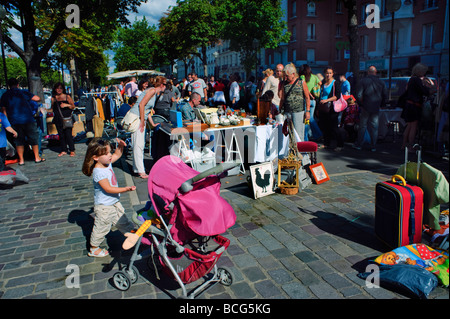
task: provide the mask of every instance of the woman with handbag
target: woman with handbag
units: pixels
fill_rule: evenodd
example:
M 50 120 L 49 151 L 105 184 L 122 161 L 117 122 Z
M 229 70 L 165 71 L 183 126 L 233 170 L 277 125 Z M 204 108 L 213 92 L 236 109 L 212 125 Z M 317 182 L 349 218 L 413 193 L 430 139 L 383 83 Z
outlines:
M 148 177 L 145 170 L 144 161 L 145 136 L 146 132 L 146 119 L 148 119 L 152 128 L 158 125 L 154 123 L 150 114 L 154 107 L 158 96 L 164 92 L 166 88 L 166 78 L 162 76 L 158 76 L 152 81 L 153 87 L 149 88 L 141 94 L 136 102 L 129 112 L 131 112 L 139 117 L 139 128 L 132 133 L 133 157 L 133 172 L 143 179 L 147 179 Z
M 286 80 L 283 87 L 280 91 L 281 94 L 280 99 L 280 110 L 283 110 L 285 117 L 291 119 L 295 129 L 301 140 L 304 140 L 305 130 L 305 121 L 310 121 L 310 95 L 305 81 L 301 80 L 298 75 L 297 70 L 294 64 L 291 63 L 286 65 L 284 69 L 286 76 Z
M 70 95 L 67 95 L 63 83 L 58 82 L 54 86 L 52 92 L 52 96 L 51 100 L 52 106 L 52 110 L 51 110 L 54 114 L 53 124 L 56 126 L 58 133 L 61 147 L 61 151 L 58 156 L 60 157 L 66 155 L 69 151 L 71 157 L 75 156 L 75 149 L 74 142 L 72 134 L 73 124 L 72 113 L 75 108 L 74 102 Z
M 324 138 L 324 147 L 329 148 L 334 137 L 336 140 L 336 146 L 333 151 L 339 152 L 343 149 L 344 143 L 343 135 L 339 128 L 339 113 L 334 111 L 333 102 L 336 101 L 341 94 L 340 83 L 334 79 L 334 71 L 332 67 L 329 66 L 324 69 L 324 78 L 321 87 L 319 100 L 316 109 L 316 118 L 318 118 L 319 126 Z

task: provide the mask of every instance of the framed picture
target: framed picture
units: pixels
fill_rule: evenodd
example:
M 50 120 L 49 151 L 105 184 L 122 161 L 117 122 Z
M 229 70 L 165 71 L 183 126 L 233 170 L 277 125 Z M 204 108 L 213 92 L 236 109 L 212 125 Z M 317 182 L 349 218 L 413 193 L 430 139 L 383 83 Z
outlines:
M 320 184 L 329 180 L 330 180 L 329 176 L 326 171 L 324 165 L 323 167 L 323 163 L 317 163 L 319 164 L 310 165 L 309 168 L 316 184 Z
M 263 197 L 274 193 L 273 187 L 274 185 L 274 172 L 272 162 L 267 162 L 260 164 L 250 166 L 250 174 L 253 191 L 255 199 Z

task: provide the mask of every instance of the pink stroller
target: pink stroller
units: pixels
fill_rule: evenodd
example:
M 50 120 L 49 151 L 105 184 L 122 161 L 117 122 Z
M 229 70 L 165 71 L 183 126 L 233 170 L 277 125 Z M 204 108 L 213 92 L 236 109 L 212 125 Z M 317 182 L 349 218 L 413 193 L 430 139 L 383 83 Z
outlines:
M 158 228 L 152 224 L 145 234 L 141 237 L 136 245 L 129 265 L 114 275 L 113 280 L 116 287 L 121 290 L 126 290 L 137 281 L 139 273 L 133 263 L 138 257 L 138 250 L 141 242 L 150 244 L 152 253 L 148 260 L 149 267 L 155 270 L 157 278 L 159 278 L 158 270 L 162 270 L 172 278 L 176 280 L 182 289 L 184 298 L 195 298 L 203 292 L 219 282 L 228 286 L 232 284 L 232 273 L 225 267 L 218 268 L 216 264 L 223 253 L 229 246 L 229 240 L 221 235 L 230 227 L 234 225 L 236 218 L 235 212 L 228 202 L 220 196 L 220 178 L 224 176 L 228 170 L 240 165 L 240 163 L 224 163 L 202 173 L 196 171 L 184 163 L 177 157 L 168 155 L 162 158 L 154 165 L 150 173 L 148 181 L 149 202 L 161 223 Z M 186 285 L 206 276 L 213 271 L 213 276 L 188 294 Z M 138 225 L 142 225 L 145 219 L 135 213 L 132 220 Z

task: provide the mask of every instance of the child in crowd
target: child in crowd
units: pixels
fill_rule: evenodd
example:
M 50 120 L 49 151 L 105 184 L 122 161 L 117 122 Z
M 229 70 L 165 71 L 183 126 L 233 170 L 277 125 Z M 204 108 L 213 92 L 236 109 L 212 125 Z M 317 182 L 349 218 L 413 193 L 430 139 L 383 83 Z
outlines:
M 11 126 L 5 114 L 0 112 L 0 171 L 2 171 L 5 163 L 6 154 L 7 140 L 6 131 L 10 132 L 14 136 L 12 137 L 17 138 L 18 134 Z
M 348 106 L 342 113 L 341 124 L 344 128 L 348 136 L 348 142 L 355 142 L 357 138 L 357 131 L 356 126 L 359 122 L 359 108 L 355 99 L 352 94 L 347 100 Z
M 119 201 L 120 193 L 134 191 L 136 187 L 119 187 L 111 164 L 118 160 L 122 156 L 123 148 L 127 145 L 124 141 L 117 139 L 118 144 L 117 148 L 113 154 L 111 152 L 111 145 L 109 141 L 98 138 L 91 141 L 88 147 L 82 169 L 83 174 L 87 176 L 93 176 L 94 192 L 94 206 L 95 220 L 93 229 L 90 240 L 90 249 L 87 256 L 96 257 L 104 257 L 109 255 L 108 251 L 99 247 L 105 237 L 110 231 L 113 224 L 123 233 L 128 232 L 134 229 L 134 226 L 126 217 L 123 207 Z
M 273 91 L 269 90 L 264 93 L 264 94 L 261 98 L 261 100 L 265 101 L 270 102 L 270 105 L 268 115 L 268 124 L 273 124 L 277 121 L 275 119 L 279 112 L 275 104 L 272 103 L 273 97 L 274 99 L 274 95 Z

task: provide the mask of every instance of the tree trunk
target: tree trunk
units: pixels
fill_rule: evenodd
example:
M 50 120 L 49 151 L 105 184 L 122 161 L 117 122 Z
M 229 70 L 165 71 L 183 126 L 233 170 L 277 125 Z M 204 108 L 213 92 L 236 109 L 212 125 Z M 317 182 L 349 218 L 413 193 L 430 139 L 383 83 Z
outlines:
M 71 84 L 72 86 L 71 90 L 72 92 L 72 99 L 74 96 L 75 94 L 76 96 L 79 88 L 79 85 L 76 71 L 75 60 L 72 56 L 69 61 L 70 69 Z
M 40 97 L 42 103 L 44 102 L 43 85 L 42 86 L 41 74 L 40 59 L 37 59 L 34 55 L 33 58 L 29 61 L 25 61 L 26 65 L 28 81 L 28 86 L 29 90 L 31 93 Z

